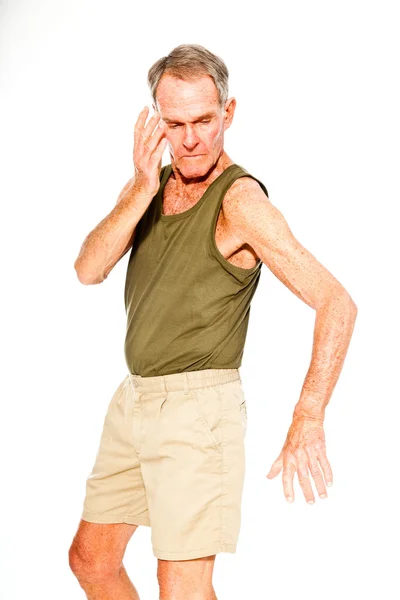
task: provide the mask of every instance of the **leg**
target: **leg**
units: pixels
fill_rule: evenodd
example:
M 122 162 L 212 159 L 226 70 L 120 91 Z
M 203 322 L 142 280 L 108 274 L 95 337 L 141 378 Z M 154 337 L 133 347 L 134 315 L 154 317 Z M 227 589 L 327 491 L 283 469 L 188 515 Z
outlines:
M 189 560 L 177 561 L 173 561 L 158 559 L 157 577 L 159 582 L 160 592 L 159 600 L 217 600 L 212 583 L 212 577 L 216 554 L 210 556 Z
M 242 492 L 244 477 L 245 457 L 244 448 L 245 416 L 242 404 L 243 396 L 238 379 L 229 379 L 235 372 L 208 375 L 209 371 L 185 373 L 199 380 L 191 383 L 198 386 L 184 392 L 184 378 L 178 379 L 178 374 L 167 375 L 169 391 L 164 391 L 145 394 L 146 410 L 142 425 L 142 434 L 140 450 L 141 469 L 147 492 L 148 509 L 151 516 L 151 537 L 153 552 L 157 559 L 168 561 L 185 561 L 215 555 L 221 552 L 235 553 L 240 528 Z M 179 388 L 173 389 L 175 383 Z
M 88 600 L 140 600 L 137 591 L 128 577 L 122 562 L 128 541 L 139 526 L 122 523 L 109 524 L 93 523 L 81 520 L 69 551 L 69 565 L 78 580 L 80 585 L 85 592 Z

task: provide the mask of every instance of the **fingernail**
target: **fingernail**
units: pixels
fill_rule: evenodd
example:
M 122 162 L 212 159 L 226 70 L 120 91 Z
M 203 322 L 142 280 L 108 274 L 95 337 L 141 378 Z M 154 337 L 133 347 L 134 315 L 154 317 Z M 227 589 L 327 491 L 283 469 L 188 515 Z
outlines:
M 308 503 L 309 504 L 314 504 L 314 501 L 313 500 L 309 500 Z
M 327 486 L 329 486 L 329 487 L 333 485 L 333 482 L 327 482 Z
M 286 498 L 288 502 L 292 502 L 293 500 L 294 499 L 290 496 L 287 496 Z
M 327 496 L 328 495 L 324 493 L 320 495 L 320 498 L 326 498 Z

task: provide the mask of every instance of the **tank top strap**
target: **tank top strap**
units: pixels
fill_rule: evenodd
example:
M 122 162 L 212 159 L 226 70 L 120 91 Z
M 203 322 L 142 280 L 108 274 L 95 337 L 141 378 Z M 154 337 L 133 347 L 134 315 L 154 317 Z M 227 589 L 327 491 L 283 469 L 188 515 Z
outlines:
M 223 172 L 216 182 L 214 193 L 215 193 L 215 201 L 212 207 L 211 206 L 213 219 L 212 218 L 213 228 L 212 232 L 215 230 L 216 222 L 222 203 L 227 191 L 238 178 L 245 177 L 250 177 L 259 183 L 259 184 L 268 198 L 269 197 L 267 189 L 261 181 L 252 175 L 240 165 L 235 163 Z
M 166 179 L 169 175 L 172 169 L 170 164 L 168 164 L 161 167 L 159 178 L 160 180 L 160 188 L 165 184 L 166 180 Z
M 157 194 L 158 198 L 159 210 L 162 220 L 173 223 L 185 218 L 194 216 L 194 220 L 201 221 L 206 228 L 211 220 L 215 228 L 216 220 L 222 204 L 223 199 L 227 191 L 236 179 L 246 176 L 252 178 L 257 181 L 267 196 L 268 198 L 268 191 L 262 182 L 251 174 L 239 164 L 232 163 L 210 184 L 198 202 L 186 211 L 172 215 L 162 215 L 162 196 L 165 185 L 172 172 L 172 165 L 168 164 L 162 167 L 160 174 L 160 186 Z
M 251 175 L 239 165 L 232 163 L 207 187 L 202 197 L 189 210 L 165 216 L 160 211 L 163 189 L 173 167 L 167 164 L 160 172 L 160 190 L 156 199 L 151 203 L 139 222 L 141 226 L 137 233 L 129 258 L 125 286 L 125 304 L 127 323 L 124 352 L 129 371 L 145 377 L 208 369 L 235 369 L 240 368 L 250 313 L 250 304 L 261 276 L 261 261 L 253 267 L 243 268 L 228 261 L 212 243 L 214 231 L 211 225 L 214 213 L 216 221 L 223 197 L 230 185 L 239 177 Z

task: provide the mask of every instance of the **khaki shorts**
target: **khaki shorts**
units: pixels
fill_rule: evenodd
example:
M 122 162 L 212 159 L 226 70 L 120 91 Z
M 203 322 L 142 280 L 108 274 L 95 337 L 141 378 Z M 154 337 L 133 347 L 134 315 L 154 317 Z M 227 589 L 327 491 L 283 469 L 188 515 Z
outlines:
M 196 371 L 149 377 L 128 374 L 117 388 L 109 404 L 93 469 L 86 482 L 86 494 L 82 519 L 95 523 L 124 523 L 150 526 L 153 552 L 157 558 L 168 560 L 192 559 L 223 552 L 235 553 L 241 522 L 241 507 L 245 470 L 245 437 L 247 422 L 246 402 L 238 369 L 207 369 Z

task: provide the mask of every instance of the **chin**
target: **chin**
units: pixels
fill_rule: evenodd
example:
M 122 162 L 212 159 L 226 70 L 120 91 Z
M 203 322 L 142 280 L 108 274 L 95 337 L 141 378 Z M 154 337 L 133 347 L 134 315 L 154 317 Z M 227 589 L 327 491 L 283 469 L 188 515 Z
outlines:
M 207 156 L 200 156 L 196 158 L 190 158 L 182 157 L 180 160 L 178 165 L 179 169 L 184 176 L 188 178 L 195 177 L 200 177 L 206 175 L 212 165 L 210 165 L 208 159 L 207 161 Z

